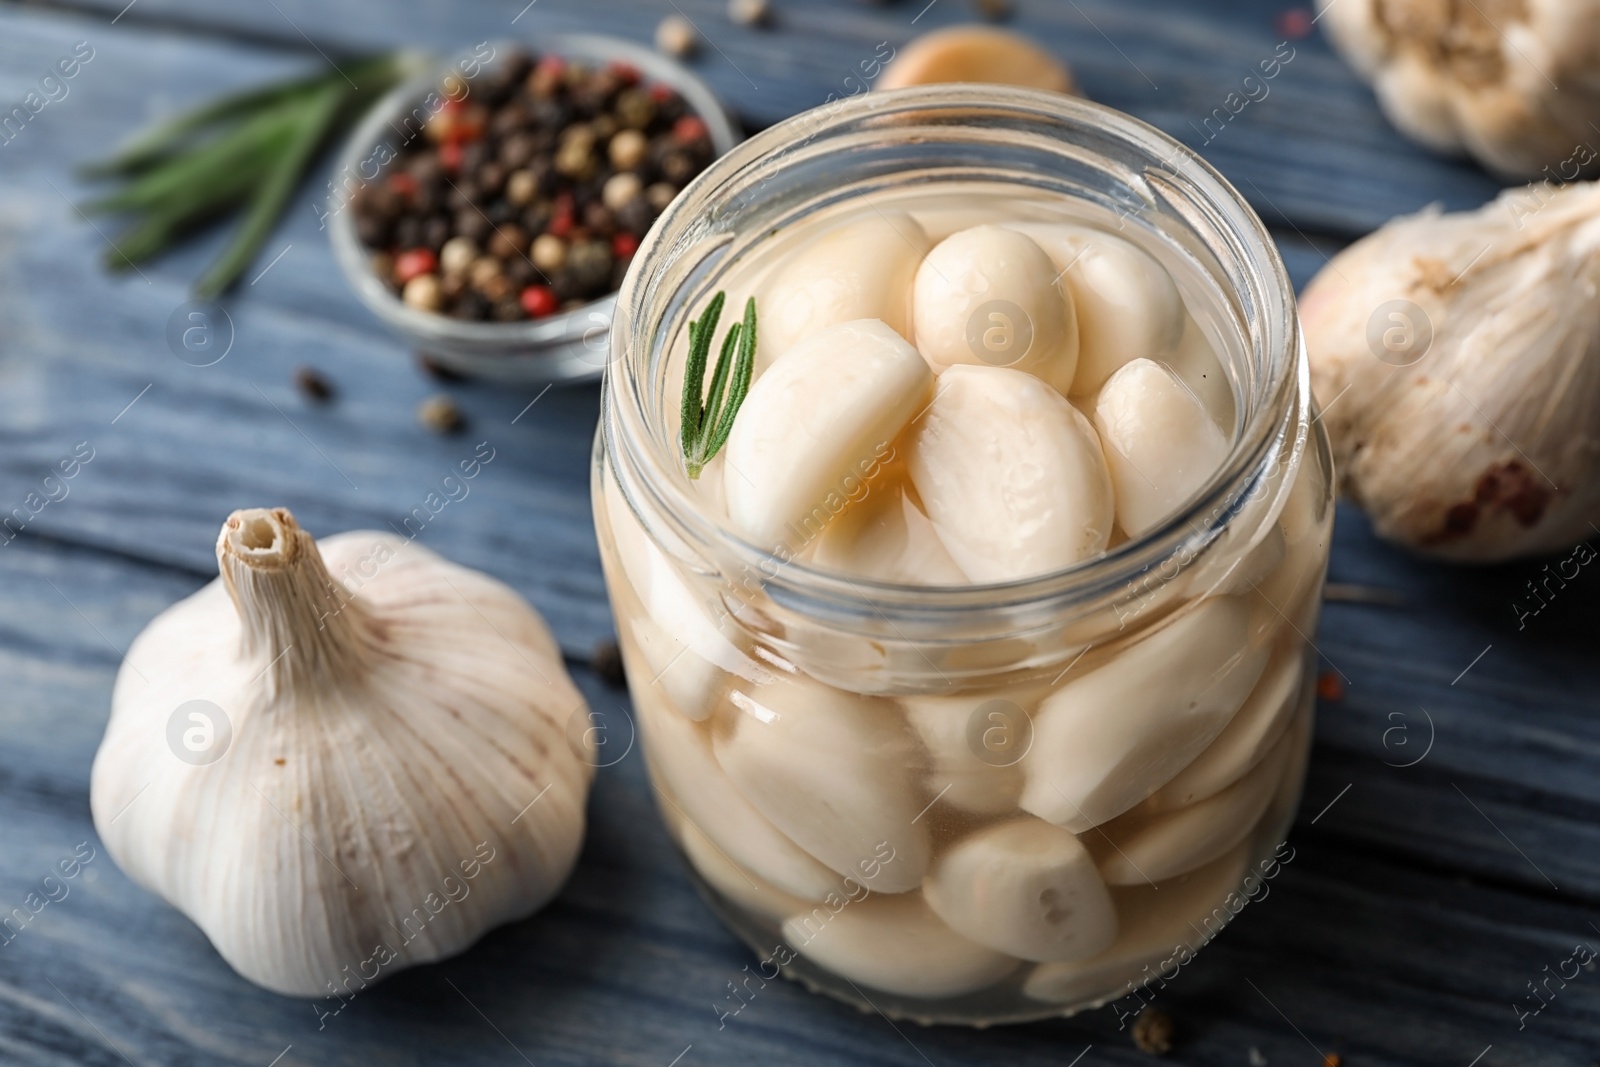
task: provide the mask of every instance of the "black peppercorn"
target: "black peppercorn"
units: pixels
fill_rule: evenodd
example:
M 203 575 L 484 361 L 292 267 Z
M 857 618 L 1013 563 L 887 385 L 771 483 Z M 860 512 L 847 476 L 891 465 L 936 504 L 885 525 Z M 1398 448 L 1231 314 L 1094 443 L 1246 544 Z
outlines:
M 407 249 L 421 246 L 423 237 L 423 220 L 416 216 L 409 215 L 401 218 L 395 223 L 392 232 L 393 241 L 395 246 L 402 249 Z
M 616 213 L 617 221 L 621 228 L 641 238 L 653 223 L 657 213 L 650 203 L 643 195 L 628 202 Z
M 465 206 L 454 215 L 456 233 L 481 244 L 491 229 L 491 224 L 484 214 L 472 206 Z
M 574 296 L 585 297 L 596 295 L 608 291 L 613 259 L 609 245 L 604 241 L 586 240 L 574 244 L 568 254 L 565 271 L 570 277 L 570 285 Z
M 422 234 L 422 245 L 436 252 L 440 250 L 446 241 L 452 236 L 453 230 L 449 219 L 441 215 L 435 215 L 429 217 L 424 224 Z
M 617 231 L 617 220 L 615 214 L 600 201 L 596 200 L 587 204 L 584 209 L 583 218 L 585 227 L 597 234 L 610 237 Z
M 488 318 L 491 305 L 489 301 L 481 294 L 474 290 L 469 289 L 460 296 L 452 310 L 453 317 L 474 321 L 481 321 Z

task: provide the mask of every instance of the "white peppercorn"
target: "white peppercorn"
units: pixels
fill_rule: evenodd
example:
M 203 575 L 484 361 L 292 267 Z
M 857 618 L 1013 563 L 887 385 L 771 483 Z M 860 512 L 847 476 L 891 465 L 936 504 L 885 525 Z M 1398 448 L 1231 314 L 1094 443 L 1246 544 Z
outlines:
M 670 15 L 663 19 L 657 28 L 655 35 L 655 46 L 664 53 L 680 58 L 686 58 L 695 52 L 699 43 L 699 36 L 692 23 L 681 15 Z
M 627 170 L 608 178 L 602 190 L 602 200 L 606 207 L 614 211 L 618 211 L 643 193 L 643 184 L 639 176 Z
M 403 302 L 413 308 L 425 311 L 437 311 L 442 306 L 443 298 L 438 276 L 430 273 L 417 276 L 406 283 L 402 293 Z

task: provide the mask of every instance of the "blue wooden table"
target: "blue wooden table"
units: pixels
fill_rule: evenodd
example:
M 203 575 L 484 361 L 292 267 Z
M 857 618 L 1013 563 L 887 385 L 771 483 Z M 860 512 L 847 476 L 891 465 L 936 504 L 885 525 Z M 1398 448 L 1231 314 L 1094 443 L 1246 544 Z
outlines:
M 0 5 L 0 103 L 7 111 L 79 40 L 94 50 L 66 98 L 51 102 L 0 153 L 0 512 L 22 505 L 57 461 L 87 447 L 94 458 L 0 550 L 0 912 L 19 906 L 59 860 L 86 846 L 95 853 L 76 879 L 0 951 L 0 1062 L 31 1064 L 429 1064 L 1091 1065 L 1143 1061 L 1111 1012 L 987 1032 L 890 1024 L 777 982 L 725 1019 L 727 985 L 750 959 L 699 900 L 657 821 L 637 751 L 598 774 L 583 859 L 557 902 L 531 920 L 495 931 L 458 959 L 402 973 L 353 999 L 336 1017 L 254 988 L 229 971 L 189 921 L 128 882 L 105 856 L 90 822 L 86 784 L 121 651 L 155 612 L 212 578 L 218 523 L 236 506 L 286 505 L 317 534 L 397 523 L 482 439 L 501 457 L 421 535 L 433 549 L 511 582 L 545 612 L 593 706 L 618 715 L 628 704 L 587 666 L 611 628 L 589 516 L 587 462 L 599 395 L 594 386 L 527 394 L 470 384 L 448 386 L 472 420 L 468 436 L 436 438 L 416 425 L 412 407 L 440 387 L 362 310 L 339 278 L 306 189 L 229 305 L 235 344 L 221 363 L 197 368 L 173 358 L 164 331 L 217 239 L 115 279 L 97 267 L 106 238 L 74 212 L 73 164 L 101 155 L 136 125 L 224 90 L 306 69 L 328 54 L 410 43 L 440 50 L 525 32 L 597 29 L 647 41 L 660 18 L 681 8 L 710 40 L 695 65 L 754 129 L 846 91 L 845 80 L 877 45 L 972 17 L 964 0 L 869 5 L 845 0 L 779 0 L 776 26 L 736 28 L 718 0 L 413 0 L 77 0 L 72 5 Z M 1468 571 L 1423 564 L 1375 541 L 1361 515 L 1341 509 L 1330 579 L 1390 591 L 1399 604 L 1330 603 L 1316 641 L 1343 695 L 1323 701 L 1292 860 L 1226 933 L 1152 999 L 1178 1023 L 1177 1061 L 1216 1065 L 1365 1064 L 1590 1064 L 1600 1052 L 1600 972 L 1547 982 L 1580 943 L 1600 947 L 1600 578 L 1585 571 L 1534 617 L 1514 609 L 1544 561 Z M 1497 190 L 1478 169 L 1425 155 L 1388 128 L 1367 92 L 1284 0 L 1022 0 L 1013 22 L 1068 59 L 1087 95 L 1158 124 L 1215 162 L 1269 222 L 1299 285 L 1336 249 L 1397 213 L 1433 203 L 1475 207 Z M 1219 122 L 1216 111 L 1263 58 L 1288 58 L 1266 97 Z M 336 404 L 312 407 L 290 385 L 299 364 L 322 368 L 340 390 Z

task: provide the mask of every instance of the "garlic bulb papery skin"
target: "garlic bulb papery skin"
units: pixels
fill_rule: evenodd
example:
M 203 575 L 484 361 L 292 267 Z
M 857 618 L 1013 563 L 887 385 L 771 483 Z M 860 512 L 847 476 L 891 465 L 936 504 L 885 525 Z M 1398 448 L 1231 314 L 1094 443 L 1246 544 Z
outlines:
M 1600 121 L 1600 0 L 1483 0 L 1447 3 L 1436 0 L 1318 0 L 1319 16 L 1336 48 L 1374 88 L 1385 115 L 1406 135 L 1436 151 L 1469 154 L 1489 169 L 1509 178 L 1572 178 L 1594 169 L 1596 134 L 1591 124 Z
M 91 806 L 97 830 L 120 869 L 191 917 L 235 970 L 254 983 L 290 996 L 348 996 L 394 970 L 459 953 L 491 927 L 530 915 L 554 895 L 573 867 L 583 837 L 585 797 L 593 773 L 584 700 L 563 671 L 559 649 L 541 620 L 511 588 L 388 533 L 351 532 L 316 543 L 282 508 L 236 511 L 223 526 L 217 547 L 221 577 L 156 617 L 134 642 L 115 685 L 110 720 L 91 772 Z M 182 731 L 209 729 L 221 755 L 193 752 Z
M 1539 186 L 1507 193 L 1476 212 L 1441 214 L 1436 209 L 1396 220 L 1337 255 L 1309 285 L 1299 302 L 1316 395 L 1322 408 L 1343 492 L 1369 513 L 1380 536 L 1441 557 L 1466 561 L 1494 561 L 1558 550 L 1592 535 L 1591 522 L 1600 521 L 1600 185 L 1584 183 L 1558 188 Z

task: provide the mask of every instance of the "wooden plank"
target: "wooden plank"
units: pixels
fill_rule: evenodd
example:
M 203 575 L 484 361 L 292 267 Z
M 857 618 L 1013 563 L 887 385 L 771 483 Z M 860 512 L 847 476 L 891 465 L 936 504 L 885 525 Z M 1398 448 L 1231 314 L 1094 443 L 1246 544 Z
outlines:
M 583 859 L 557 903 L 536 918 L 492 933 L 459 960 L 404 973 L 361 995 L 321 1030 L 311 1005 L 258 991 L 231 973 L 187 920 L 126 881 L 104 855 L 0 953 L 0 1049 L 30 1064 L 204 1061 L 262 1065 L 289 1048 L 283 1064 L 405 1063 L 516 1062 L 507 1040 L 535 1063 L 666 1063 L 691 1044 L 694 1064 L 976 1063 L 1059 1064 L 1089 1044 L 1103 1061 L 1139 1063 L 1111 1011 L 1062 1022 L 978 1032 L 889 1026 L 783 983 L 771 983 L 735 1017 L 721 1021 L 715 1007 L 751 959 L 697 899 L 654 813 L 637 748 L 598 776 Z M 1337 622 L 1356 609 L 1333 608 L 1323 647 L 1353 679 L 1342 701 L 1324 706 L 1293 860 L 1238 923 L 1154 999 L 1184 1027 L 1183 1061 L 1236 1066 L 1253 1046 L 1274 1062 L 1305 1062 L 1306 1042 L 1364 1063 L 1465 1062 L 1493 1043 L 1497 1064 L 1571 1063 L 1600 1024 L 1600 980 L 1587 973 L 1520 1032 L 1511 1003 L 1588 934 L 1597 858 L 1573 795 L 1592 788 L 1548 758 L 1536 761 L 1549 788 L 1541 798 L 1507 785 L 1506 765 L 1524 762 L 1495 723 L 1527 699 L 1495 704 L 1551 666 L 1510 654 L 1478 662 L 1460 684 L 1482 706 L 1439 717 L 1439 744 L 1416 768 L 1383 767 L 1384 709 L 1441 680 L 1399 677 L 1391 663 L 1366 676 L 1354 632 L 1373 628 L 1372 618 Z M 195 578 L 77 547 L 17 540 L 0 552 L 0 580 L 12 609 L 0 631 L 0 673 L 9 681 L 0 716 L 0 900 L 19 903 L 55 861 L 92 836 L 85 785 L 119 653 L 151 613 L 195 587 Z M 1582 755 L 1593 753 L 1593 696 L 1523 695 L 1563 710 L 1525 731 Z M 1440 788 L 1441 779 L 1458 782 L 1562 888 L 1541 893 L 1520 856 L 1471 829 L 1481 816 Z M 575 675 L 595 708 L 629 710 L 582 668 Z
M 80 439 L 96 456 L 0 557 L 9 610 L 0 617 L 0 904 L 19 902 L 54 861 L 91 836 L 85 785 L 120 649 L 157 610 L 209 578 L 216 525 L 232 506 L 286 502 L 317 532 L 399 521 L 476 440 L 493 441 L 497 461 L 422 533 L 423 542 L 510 581 L 542 608 L 574 655 L 611 628 L 588 526 L 587 459 L 597 400 L 594 389 L 552 391 L 512 424 L 534 393 L 455 388 L 479 429 L 463 439 L 433 439 L 411 423 L 410 405 L 432 390 L 343 289 L 304 199 L 279 237 L 290 252 L 234 305 L 238 348 L 214 368 L 189 368 L 166 352 L 163 324 L 208 250 L 199 248 L 124 281 L 107 281 L 91 263 L 101 239 L 68 212 L 66 165 L 100 152 L 142 116 L 295 67 L 295 57 L 179 34 L 14 10 L 0 10 L 0 99 L 16 98 L 65 44 L 91 35 L 99 51 L 72 91 L 0 153 L 0 425 L 0 506 L 14 507 Z M 1275 1063 L 1316 1062 L 1311 1045 L 1357 1063 L 1469 1062 L 1493 1044 L 1484 1064 L 1584 1062 L 1600 1022 L 1595 973 L 1584 972 L 1520 1032 L 1511 1003 L 1584 938 L 1600 888 L 1595 612 L 1579 581 L 1521 628 L 1514 605 L 1539 564 L 1469 571 L 1422 564 L 1375 542 L 1357 514 L 1340 514 L 1331 578 L 1400 593 L 1403 606 L 1330 605 L 1316 639 L 1330 666 L 1349 676 L 1342 699 L 1323 704 L 1295 861 L 1233 928 L 1156 999 L 1181 1022 L 1183 1061 L 1239 1065 L 1253 1046 Z M 230 973 L 190 923 L 126 881 L 101 854 L 71 892 L 0 952 L 0 1057 L 27 1063 L 331 1063 L 641 1063 L 728 1063 L 1065 1063 L 1092 1044 L 1085 1061 L 1142 1062 L 1107 1011 L 1068 1022 L 982 1031 L 900 1029 L 775 982 L 721 1031 L 713 1005 L 751 959 L 696 898 L 656 819 L 637 752 L 599 775 L 583 861 L 556 905 L 535 919 L 495 932 L 459 960 L 407 973 L 363 995 L 322 1031 L 310 1006 L 257 991 Z M 1360 190 L 1356 176 L 1327 177 L 1302 153 L 1323 127 L 1305 126 L 1261 159 L 1300 200 L 1255 176 L 1297 284 L 1390 196 L 1429 196 L 1450 182 Z M 1119 47 L 1147 32 L 1160 48 L 1128 55 L 1141 67 L 1167 56 L 1187 102 L 1226 82 L 1216 57 L 1270 38 L 1270 6 L 1256 1 L 1222 13 L 1081 3 L 1044 14 L 1090 16 Z M 822 4 L 789 13 L 836 54 L 921 5 L 871 9 Z M 1120 86 L 1111 49 L 1075 38 L 1064 46 L 1097 96 Z M 330 409 L 307 408 L 286 386 L 293 365 L 320 365 L 344 393 Z M 816 86 L 807 50 L 751 33 L 774 74 Z M 608 1 L 582 8 L 537 7 L 576 22 L 614 13 Z M 626 705 L 580 669 L 578 680 L 598 707 Z M 1343 88 L 1297 113 L 1336 119 Z M 140 0 L 139 9 L 207 15 L 169 0 Z M 440 4 L 417 19 L 443 37 L 447 10 Z M 1230 125 L 1214 146 L 1219 154 L 1252 126 Z M 319 5 L 362 33 L 350 5 Z M 1278 92 L 1238 121 L 1267 121 Z M 646 33 L 657 11 L 616 21 Z M 458 4 L 464 41 L 477 8 Z M 945 0 L 919 26 L 960 11 Z M 1323 215 L 1300 209 L 1326 195 Z
M 1156 0 L 1134 5 L 1108 0 L 1022 2 L 1010 24 L 1067 59 L 1089 97 L 1143 118 L 1190 145 L 1216 164 L 1274 225 L 1351 237 L 1436 200 L 1455 208 L 1476 206 L 1495 193 L 1498 184 L 1473 166 L 1435 157 L 1404 140 L 1378 112 L 1372 95 L 1317 35 L 1288 41 L 1277 22 L 1283 5 L 1262 0 L 1236 5 Z M 408 4 L 403 18 L 374 19 L 360 0 L 284 0 L 265 6 L 242 0 L 141 0 L 123 21 L 164 20 L 245 33 L 303 49 L 307 37 L 328 51 L 409 45 L 439 49 L 486 39 L 595 29 L 648 43 L 658 20 L 678 7 L 700 27 L 707 41 L 694 65 L 755 127 L 765 126 L 855 88 L 859 61 L 871 58 L 876 41 L 901 46 L 917 33 L 973 18 L 967 5 L 955 2 L 864 5 L 854 0 L 825 0 L 780 4 L 776 26 L 762 31 L 731 24 L 723 0 L 683 0 L 673 5 L 640 5 L 621 0 L 527 5 L 522 1 Z M 1286 57 L 1275 78 L 1249 90 L 1259 101 L 1242 105 L 1245 76 L 1262 74 L 1261 64 Z M 84 9 L 115 14 L 124 0 L 79 0 Z
M 18 329 L 7 367 L 11 416 L 0 461 L 0 502 L 13 508 L 79 440 L 97 450 L 64 499 L 46 506 L 29 530 L 181 568 L 197 581 L 210 577 L 216 527 L 232 507 L 284 502 L 315 532 L 399 525 L 478 440 L 490 440 L 497 457 L 460 503 L 450 505 L 420 533 L 422 542 L 513 583 L 547 614 L 569 654 L 582 657 L 611 627 L 588 518 L 587 460 L 598 395 L 593 387 L 552 391 L 523 413 L 538 394 L 470 387 L 455 389 L 479 428 L 464 439 L 436 439 L 415 426 L 410 408 L 432 389 L 344 292 L 309 210 L 293 215 L 281 236 L 291 251 L 235 304 L 237 351 L 212 368 L 182 364 L 165 349 L 164 324 L 204 249 L 147 269 L 150 279 L 107 280 L 92 263 L 102 238 L 72 218 L 50 181 L 63 186 L 60 160 L 84 157 L 114 136 L 130 104 L 124 80 L 181 69 L 194 82 L 249 81 L 293 61 L 230 47 L 199 48 L 189 38 L 164 38 L 165 46 L 97 56 L 67 102 L 79 112 L 43 115 L 25 134 L 40 137 L 3 177 L 11 248 L 0 305 Z M 1548 748 L 1593 742 L 1583 686 L 1594 675 L 1549 671 L 1526 679 L 1532 693 L 1548 705 L 1573 708 L 1552 741 L 1512 713 L 1517 703 L 1500 693 L 1476 694 L 1482 672 L 1454 688 L 1447 684 L 1493 636 L 1465 632 L 1465 618 L 1444 629 L 1433 612 L 1334 607 L 1318 641 L 1337 666 L 1356 677 L 1347 701 L 1322 728 L 1330 744 L 1356 758 L 1381 742 L 1391 713 L 1419 705 L 1467 717 L 1475 747 L 1446 746 L 1412 777 L 1431 775 L 1436 767 L 1494 785 L 1479 803 L 1511 805 L 1504 817 L 1521 826 L 1520 812 L 1592 811 L 1596 792 L 1580 772 L 1546 781 Z M 1414 590 L 1417 606 L 1471 586 L 1458 570 L 1420 568 L 1370 540 L 1353 514 L 1346 514 L 1333 567 L 1335 578 Z M 1510 879 L 1539 880 L 1451 789 L 1442 797 L 1452 814 L 1435 851 L 1448 856 L 1457 847 Z M 301 362 L 323 367 L 344 395 L 327 410 L 308 406 L 286 387 L 291 369 Z M 1388 786 L 1375 783 L 1348 796 L 1352 818 L 1375 805 L 1365 838 L 1394 842 Z M 1600 881 L 1590 851 L 1557 849 L 1554 878 L 1590 892 Z M 46 56 L 71 38 L 71 30 L 29 19 L 37 39 L 13 32 L 0 45 Z M 1286 233 L 1281 242 L 1293 274 L 1302 282 L 1333 246 Z M 1552 832 L 1588 840 L 1580 821 L 1550 822 Z M 1462 692 L 1473 694 L 1464 710 L 1450 712 Z M 1504 748 L 1527 757 L 1501 766 Z M 1388 651 L 1398 647 L 1413 653 L 1399 662 Z

